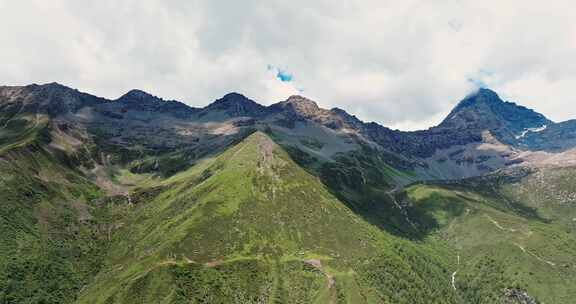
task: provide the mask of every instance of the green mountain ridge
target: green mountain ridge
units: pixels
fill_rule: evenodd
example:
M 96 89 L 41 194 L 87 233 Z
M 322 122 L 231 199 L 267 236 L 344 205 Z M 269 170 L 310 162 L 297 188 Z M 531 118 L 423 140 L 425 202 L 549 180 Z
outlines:
M 116 235 L 110 250 L 105 269 L 81 295 L 80 303 L 148 303 L 152 302 L 181 303 L 295 303 L 377 303 L 381 301 L 399 303 L 429 303 L 427 299 L 436 298 L 435 303 L 450 303 L 441 294 L 451 292 L 444 268 L 446 261 L 439 256 L 427 256 L 425 252 L 446 249 L 427 245 L 416 246 L 385 233 L 363 220 L 335 198 L 318 180 L 297 166 L 283 150 L 262 133 L 257 132 L 216 158 L 166 180 L 158 186 L 167 189 L 139 209 Z M 398 294 L 385 287 L 402 286 L 409 289 Z M 442 278 L 443 282 L 424 280 L 430 275 Z M 371 266 L 385 268 L 382 273 L 374 272 Z M 401 295 L 410 290 L 413 294 L 411 300 Z M 423 268 L 406 263 L 408 258 L 413 260 Z

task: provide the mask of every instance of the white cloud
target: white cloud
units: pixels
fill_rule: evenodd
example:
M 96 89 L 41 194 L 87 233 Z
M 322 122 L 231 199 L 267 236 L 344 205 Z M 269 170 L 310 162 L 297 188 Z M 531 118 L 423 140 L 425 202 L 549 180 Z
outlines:
M 405 129 L 423 128 L 440 121 L 455 103 L 473 88 L 469 78 L 482 81 L 508 99 L 530 106 L 557 120 L 576 118 L 575 98 L 571 88 L 576 82 L 576 25 L 573 21 L 574 4 L 568 0 L 534 1 L 483 1 L 459 0 L 356 1 L 336 0 L 296 1 L 150 0 L 113 0 L 91 1 L 61 0 L 0 0 L 0 59 L 2 63 L 1 84 L 22 84 L 56 81 L 113 99 L 132 88 L 140 88 L 160 96 L 182 100 L 192 105 L 204 105 L 230 91 L 237 91 L 265 104 L 281 100 L 304 89 L 302 94 L 316 100 L 323 106 L 344 108 L 363 119 Z M 266 68 L 270 63 L 295 75 L 294 81 L 281 82 Z

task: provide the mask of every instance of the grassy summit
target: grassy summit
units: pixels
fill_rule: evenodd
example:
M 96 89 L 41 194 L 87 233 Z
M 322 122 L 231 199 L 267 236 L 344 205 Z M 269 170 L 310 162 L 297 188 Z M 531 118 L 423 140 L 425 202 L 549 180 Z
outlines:
M 391 236 L 370 225 L 330 194 L 318 179 L 296 165 L 285 152 L 263 133 L 257 132 L 217 157 L 153 186 L 162 190 L 156 197 L 140 206 L 126 222 L 122 231 L 116 235 L 104 269 L 82 294 L 80 303 L 93 303 L 318 303 L 451 303 L 453 298 L 445 262 L 434 250 L 443 250 L 425 245 L 417 246 Z

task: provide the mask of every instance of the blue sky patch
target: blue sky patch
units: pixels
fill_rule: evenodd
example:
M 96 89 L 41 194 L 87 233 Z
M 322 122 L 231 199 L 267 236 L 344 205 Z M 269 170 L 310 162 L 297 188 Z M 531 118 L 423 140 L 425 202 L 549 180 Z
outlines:
M 279 80 L 283 82 L 290 82 L 292 81 L 294 77 L 293 74 L 292 74 L 287 71 L 276 67 L 272 65 L 268 64 L 267 66 L 267 70 L 276 72 L 276 73 L 275 77 Z
M 293 75 L 285 71 L 279 69 L 277 72 L 276 76 L 280 81 L 285 82 L 289 82 L 293 80 Z

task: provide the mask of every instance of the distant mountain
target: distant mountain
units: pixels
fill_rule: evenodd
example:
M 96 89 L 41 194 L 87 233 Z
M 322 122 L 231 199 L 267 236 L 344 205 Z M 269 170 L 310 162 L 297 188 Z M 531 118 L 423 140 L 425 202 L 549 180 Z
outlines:
M 135 89 L 130 91 L 116 100 L 122 106 L 121 110 L 122 112 L 133 111 L 167 113 L 179 118 L 190 118 L 192 114 L 197 113 L 199 109 L 188 106 L 180 102 L 172 100 L 167 101 L 140 90 Z
M 80 108 L 92 106 L 105 101 L 103 98 L 96 97 L 62 85 L 57 83 L 50 83 L 43 85 L 36 85 L 36 84 L 20 87 L 0 87 L 0 105 L 2 112 L 10 111 L 9 107 L 18 108 L 18 112 L 23 113 L 36 113 L 47 114 L 51 116 L 55 116 L 72 112 L 77 112 Z
M 554 123 L 541 114 L 514 103 L 502 101 L 496 93 L 488 89 L 480 89 L 477 93 L 470 95 L 459 103 L 438 127 L 449 129 L 474 129 L 480 131 L 489 130 L 500 140 L 505 143 L 512 144 L 516 144 L 519 137 L 527 131 L 533 129 L 538 129 Z
M 367 147 L 380 152 L 390 166 L 415 171 L 419 179 L 438 179 L 466 177 L 484 174 L 513 163 L 523 162 L 518 158 L 521 151 L 564 151 L 576 146 L 575 128 L 569 122 L 556 124 L 537 112 L 500 99 L 496 93 L 488 89 L 481 89 L 463 99 L 439 125 L 426 130 L 411 132 L 392 130 L 375 123 L 365 123 L 341 109 L 323 110 L 313 101 L 301 96 L 292 96 L 285 100 L 266 107 L 238 93 L 230 93 L 203 108 L 193 108 L 177 101 L 166 101 L 140 90 L 132 90 L 116 100 L 104 100 L 55 83 L 44 85 L 34 85 L 23 87 L 4 87 L 0 90 L 1 106 L 6 113 L 16 112 L 47 113 L 57 121 L 64 121 L 89 136 L 96 129 L 100 141 L 130 150 L 134 149 L 132 143 L 137 142 L 153 154 L 178 147 L 188 151 L 189 162 L 208 153 L 221 150 L 253 129 L 272 131 L 279 143 L 323 161 L 333 160 L 334 156 Z M 487 144 L 498 148 L 483 150 L 477 147 Z
M 200 112 L 198 116 L 201 117 L 207 116 L 208 119 L 212 117 L 220 119 L 224 119 L 238 117 L 258 117 L 265 113 L 266 108 L 241 94 L 237 93 L 229 93 L 205 107 Z

